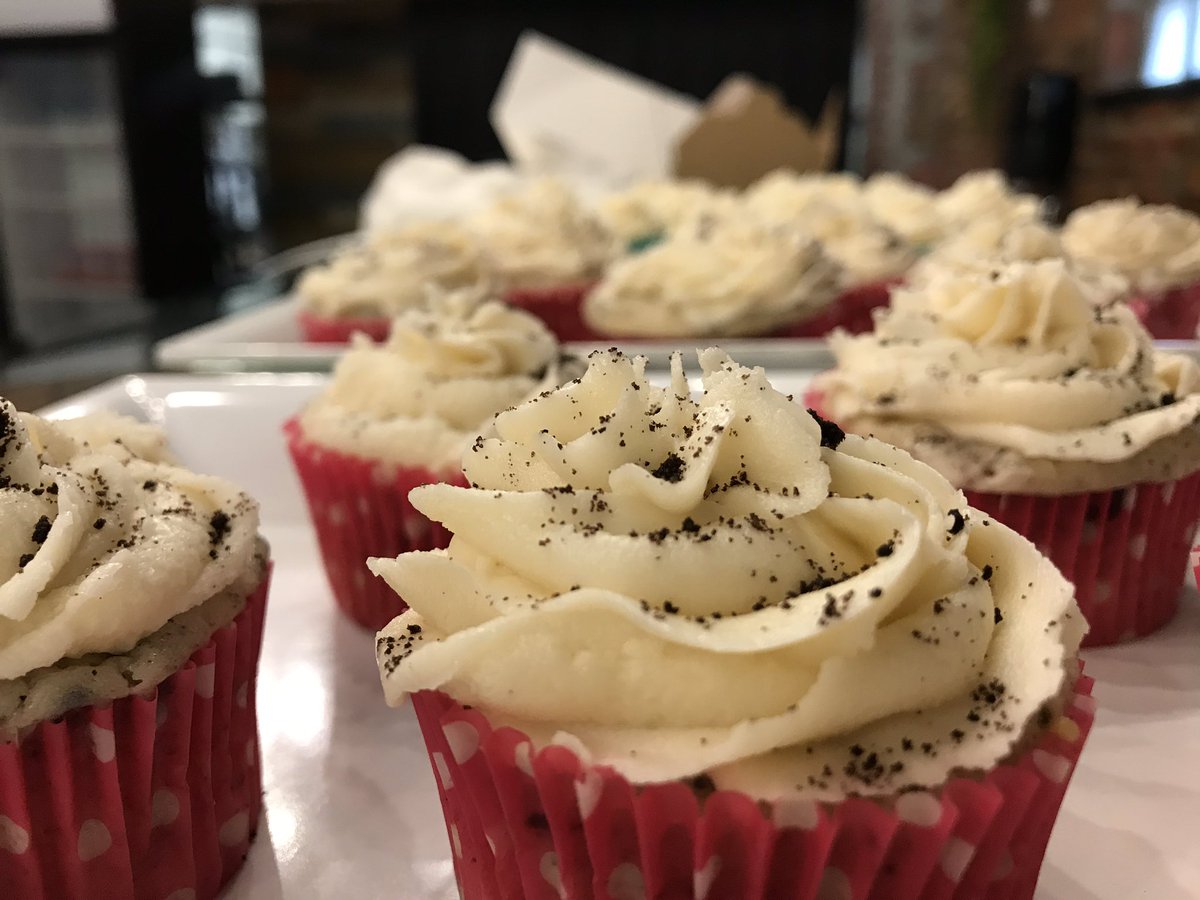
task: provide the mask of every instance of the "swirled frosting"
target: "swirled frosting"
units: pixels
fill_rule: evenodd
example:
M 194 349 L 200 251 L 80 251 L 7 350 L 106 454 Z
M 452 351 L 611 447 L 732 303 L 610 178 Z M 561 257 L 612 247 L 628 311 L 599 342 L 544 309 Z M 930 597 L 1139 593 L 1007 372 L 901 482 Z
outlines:
M 730 336 L 763 334 L 820 312 L 835 298 L 841 278 L 840 268 L 825 255 L 820 245 L 798 229 L 771 225 L 748 216 L 702 219 L 690 227 L 674 233 L 648 250 L 615 263 L 584 301 L 583 313 L 590 327 L 610 335 L 660 337 Z
M 1200 216 L 1168 205 L 1140 204 L 1133 198 L 1098 202 L 1074 211 L 1068 218 L 1062 232 L 1063 245 L 1072 258 L 1081 262 L 1116 269 L 1127 277 L 1138 292 L 1154 294 L 1200 281 Z
M 1014 263 L 985 272 L 949 272 L 920 286 L 893 291 L 891 311 L 877 319 L 875 333 L 856 337 L 836 333 L 829 341 L 838 365 L 815 382 L 829 413 L 844 426 L 897 443 L 943 472 L 956 485 L 973 489 L 1056 494 L 1105 489 L 1145 481 L 1172 480 L 1199 468 L 1200 370 L 1190 358 L 1160 353 L 1127 307 L 1098 310 L 1062 260 Z
M 830 173 L 799 173 L 784 169 L 777 169 L 764 176 L 747 188 L 743 196 L 743 201 L 751 211 L 770 221 L 790 222 L 803 213 L 809 205 L 816 202 L 834 206 L 851 206 L 862 202 L 862 183 L 856 175 L 844 172 Z
M 395 320 L 388 342 L 379 345 L 360 337 L 337 363 L 328 387 L 301 413 L 300 424 L 305 437 L 320 445 L 390 465 L 428 467 L 440 473 L 456 470 L 463 450 L 493 415 L 560 381 L 558 343 L 538 318 L 496 301 L 477 302 L 476 294 L 450 295 L 430 309 L 410 311 Z
M 897 173 L 879 173 L 868 178 L 863 185 L 863 198 L 871 214 L 885 226 L 915 247 L 928 248 L 943 236 L 942 217 L 938 210 L 934 191 Z
M 308 269 L 300 278 L 296 290 L 303 306 L 324 316 L 391 316 L 424 303 L 430 290 L 450 291 L 485 284 L 490 278 L 480 244 L 469 232 L 459 225 L 443 222 L 428 222 L 376 233 L 365 246 L 352 246 L 340 252 L 327 263 Z
M 611 194 L 601 200 L 598 213 L 609 230 L 624 242 L 666 234 L 688 224 L 703 214 L 727 214 L 736 203 L 736 198 L 729 192 L 716 189 L 705 182 L 697 180 L 643 182 L 629 189 Z
M 449 549 L 369 562 L 413 607 L 378 635 L 377 654 L 386 695 L 395 704 L 410 692 L 434 688 L 530 734 L 538 746 L 560 739 L 639 783 L 710 774 L 716 782 L 767 797 L 890 793 L 909 785 L 938 785 L 956 768 L 988 768 L 1007 755 L 1038 711 L 1060 695 L 1083 628 L 1068 584 L 1025 540 L 966 507 L 963 497 L 935 472 L 893 447 L 840 432 L 772 389 L 761 369 L 742 369 L 717 349 L 701 354 L 703 395 L 693 400 L 677 356 L 669 388 L 655 388 L 644 375 L 645 360 L 595 353 L 583 378 L 498 416 L 495 438 L 478 440 L 463 462 L 472 488 L 422 487 L 412 493 L 414 505 L 455 532 Z
M 472 217 L 468 222 L 483 243 L 492 266 L 506 286 L 516 288 L 542 288 L 573 282 L 591 281 L 599 277 L 616 250 L 614 237 L 593 213 L 584 207 L 566 185 L 555 179 L 543 177 L 522 190 L 506 195 L 485 211 Z
M 162 440 L 147 441 L 146 428 L 109 417 L 93 423 L 82 420 L 62 426 L 30 416 L 20 416 L 9 402 L 0 398 L 0 681 L 18 678 L 34 670 L 91 653 L 123 653 L 181 613 L 189 611 L 238 581 L 253 562 L 258 519 L 257 506 L 248 496 L 221 479 L 195 474 L 160 459 Z M 143 459 L 135 452 L 142 446 L 158 447 L 157 459 Z
M 936 198 L 937 209 L 948 234 L 958 228 L 974 224 L 986 219 L 1011 224 L 1039 219 L 1041 212 L 1041 200 L 1034 195 L 1015 193 L 1009 186 L 1003 174 L 996 170 L 982 170 L 965 173 L 949 188 L 939 193 Z

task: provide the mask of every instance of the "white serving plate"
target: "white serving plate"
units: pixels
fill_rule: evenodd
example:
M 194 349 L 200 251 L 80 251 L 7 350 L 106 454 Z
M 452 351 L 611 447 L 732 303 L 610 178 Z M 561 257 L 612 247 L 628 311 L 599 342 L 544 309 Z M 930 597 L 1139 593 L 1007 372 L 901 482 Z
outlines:
M 339 896 L 449 899 L 456 896 L 449 846 L 427 758 L 412 712 L 384 707 L 373 658 L 372 637 L 341 618 L 330 598 L 279 427 L 325 382 L 321 376 L 201 376 L 149 375 L 121 378 L 42 411 L 55 418 L 108 409 L 163 424 L 180 459 L 198 469 L 231 477 L 254 492 L 263 505 L 263 529 L 272 545 L 276 565 L 259 682 L 259 703 L 267 817 L 242 872 L 224 896 L 232 900 L 302 900 Z M 1057 822 L 1036 896 L 1041 900 L 1109 899 L 1192 900 L 1200 896 L 1200 763 L 1200 603 L 1189 578 L 1181 615 L 1163 632 L 1130 646 L 1085 652 L 1088 674 L 1097 679 L 1098 719 Z M 780 389 L 800 394 L 810 376 L 804 371 L 777 371 L 772 378 Z
M 214 321 L 158 342 L 154 349 L 155 364 L 163 370 L 208 373 L 258 371 L 328 371 L 345 348 L 339 345 L 304 342 L 296 318 L 298 303 L 294 296 L 285 298 Z M 823 341 L 808 339 L 764 339 L 731 339 L 718 342 L 743 364 L 775 367 L 820 369 L 832 364 L 832 357 Z M 713 341 L 681 341 L 616 342 L 625 348 L 648 357 L 652 366 L 665 369 L 671 352 L 710 345 Z M 569 348 L 583 355 L 593 349 L 612 346 L 613 342 L 589 343 L 568 343 Z

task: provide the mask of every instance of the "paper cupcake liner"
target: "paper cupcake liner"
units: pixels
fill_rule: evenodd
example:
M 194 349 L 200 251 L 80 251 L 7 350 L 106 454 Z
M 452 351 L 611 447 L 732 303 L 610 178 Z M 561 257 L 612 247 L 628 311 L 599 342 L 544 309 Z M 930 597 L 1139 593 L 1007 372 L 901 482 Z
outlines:
M 534 751 L 527 736 L 510 728 L 493 729 L 482 714 L 436 692 L 419 692 L 413 701 L 436 776 L 461 894 L 465 899 L 520 898 L 527 900 L 627 900 L 634 897 L 763 900 L 818 898 L 980 898 L 1013 900 L 1032 896 L 1050 832 L 1094 714 L 1090 679 L 1080 675 L 1065 713 L 1027 751 L 979 778 L 956 778 L 937 790 L 907 792 L 885 801 L 852 797 L 836 804 L 801 801 L 764 805 L 738 792 L 718 791 L 700 803 L 691 788 L 680 782 L 637 787 L 609 769 L 589 766 L 563 746 Z
M 535 289 L 531 288 L 509 289 L 504 295 L 505 302 L 540 318 L 551 332 L 561 341 L 595 341 L 605 339 L 589 327 L 584 319 L 582 310 L 584 298 L 594 285 L 592 282 Z
M 1196 338 L 1200 322 L 1200 283 L 1169 290 L 1157 295 L 1136 297 L 1130 301 L 1130 306 L 1153 337 L 1157 339 L 1169 339 L 1192 340 Z
M 396 468 L 318 446 L 304 439 L 297 419 L 285 424 L 288 448 L 305 493 L 324 566 L 335 600 L 346 615 L 359 624 L 377 631 L 408 608 L 385 581 L 370 574 L 365 562 L 370 556 L 394 557 L 403 552 L 444 548 L 450 542 L 450 533 L 415 509 L 408 500 L 409 491 L 418 485 L 445 481 L 465 485 L 462 475 L 449 479 L 421 466 Z
M 837 328 L 841 328 L 853 334 L 867 333 L 874 329 L 873 310 L 888 305 L 891 288 L 900 283 L 900 279 L 891 279 L 857 286 L 844 291 L 824 310 L 816 316 L 782 329 L 778 336 L 801 338 L 819 338 Z
M 348 344 L 353 334 L 357 332 L 364 333 L 377 342 L 384 342 L 388 337 L 392 323 L 392 318 L 383 316 L 328 317 L 318 315 L 306 310 L 300 310 L 296 315 L 305 341 L 317 343 L 336 344 Z
M 1091 628 L 1083 646 L 1102 646 L 1129 641 L 1151 633 L 1168 623 L 1175 615 L 1200 512 L 1200 471 L 1177 481 L 1135 485 L 1111 491 L 1051 496 L 965 492 L 969 503 L 1016 530 L 1038 546 L 1075 585 L 1078 603 Z
M 75 709 L 58 721 L 40 723 L 16 742 L 0 744 L 0 896 L 14 900 L 210 900 L 242 865 L 260 818 L 262 795 L 255 698 L 256 677 L 268 585 L 265 580 L 233 622 L 219 631 L 149 697 L 130 696 L 106 705 Z

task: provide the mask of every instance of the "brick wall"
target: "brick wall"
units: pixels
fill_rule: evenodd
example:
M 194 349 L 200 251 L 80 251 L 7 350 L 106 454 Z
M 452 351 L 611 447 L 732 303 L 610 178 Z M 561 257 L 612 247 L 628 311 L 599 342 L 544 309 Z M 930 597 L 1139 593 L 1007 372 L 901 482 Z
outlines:
M 1143 18 L 1154 8 L 1155 0 L 1045 0 L 1011 5 L 1021 13 L 1010 24 L 1006 62 L 995 74 L 995 91 L 999 102 L 993 118 L 981 122 L 971 114 L 968 52 L 970 3 L 960 0 L 869 0 L 868 40 L 875 62 L 867 157 L 869 169 L 896 168 L 940 187 L 971 167 L 1002 164 L 1004 125 L 1019 77 L 1033 70 L 1071 73 L 1080 79 L 1084 96 L 1077 125 L 1075 154 L 1065 200 L 1068 208 L 1108 197 L 1136 194 L 1148 201 L 1172 203 L 1200 211 L 1200 95 L 1147 93 L 1117 99 L 1097 97 L 1112 87 L 1113 73 L 1136 71 Z

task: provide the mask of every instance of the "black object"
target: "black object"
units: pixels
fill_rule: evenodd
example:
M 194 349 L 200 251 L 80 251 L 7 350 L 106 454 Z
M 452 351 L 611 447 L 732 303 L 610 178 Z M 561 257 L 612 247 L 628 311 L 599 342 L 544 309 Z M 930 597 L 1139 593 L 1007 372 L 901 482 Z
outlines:
M 832 89 L 847 97 L 858 4 L 844 0 L 746 0 L 737 4 L 728 0 L 663 0 L 657 3 L 589 0 L 569 3 L 535 0 L 499 4 L 485 0 L 416 0 L 412 11 L 418 140 L 451 148 L 476 161 L 504 156 L 488 120 L 488 109 L 520 33 L 528 27 L 602 60 L 703 100 L 729 75 L 742 71 L 780 89 L 789 105 L 815 121 Z
M 1007 161 L 1007 173 L 1021 188 L 1051 196 L 1060 194 L 1066 184 L 1072 157 L 1080 92 L 1078 79 L 1068 74 L 1042 72 L 1032 74 L 1019 84 L 1010 128 Z

